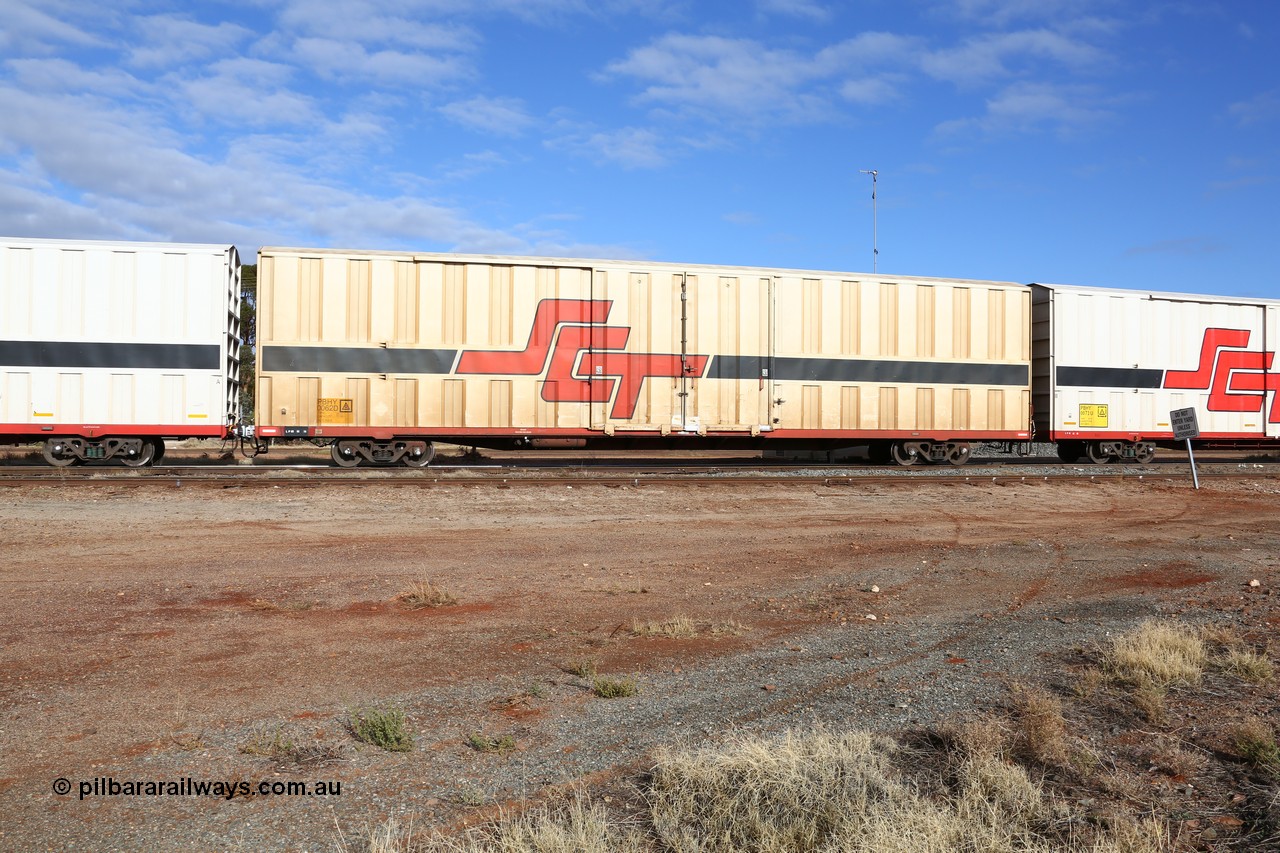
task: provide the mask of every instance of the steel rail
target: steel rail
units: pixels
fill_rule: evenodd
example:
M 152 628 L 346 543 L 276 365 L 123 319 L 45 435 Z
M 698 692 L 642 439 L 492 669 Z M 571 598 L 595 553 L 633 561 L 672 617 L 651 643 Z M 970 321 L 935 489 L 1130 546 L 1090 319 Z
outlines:
M 222 473 L 198 472 L 188 473 L 121 471 L 75 474 L 59 471 L 15 476 L 7 472 L 0 474 L 0 488 L 24 486 L 92 487 L 147 486 L 177 488 L 187 486 L 310 488 L 366 486 L 411 486 L 421 488 L 462 487 L 614 487 L 748 485 L 790 486 L 795 485 L 839 486 L 940 483 L 949 484 L 1130 481 L 1164 483 L 1189 480 L 1189 470 L 1115 469 L 1104 471 L 1071 471 L 1040 473 L 994 472 L 979 470 L 934 469 L 930 474 L 901 472 L 844 475 L 787 473 L 764 475 L 756 473 L 701 472 L 697 473 L 636 471 L 628 474 L 577 472 L 569 476 L 520 475 L 510 472 L 488 470 L 483 476 L 432 476 L 419 471 L 391 472 L 338 472 L 326 469 L 324 474 L 303 473 L 296 470 Z M 1280 471 L 1203 471 L 1206 480 L 1280 479 Z

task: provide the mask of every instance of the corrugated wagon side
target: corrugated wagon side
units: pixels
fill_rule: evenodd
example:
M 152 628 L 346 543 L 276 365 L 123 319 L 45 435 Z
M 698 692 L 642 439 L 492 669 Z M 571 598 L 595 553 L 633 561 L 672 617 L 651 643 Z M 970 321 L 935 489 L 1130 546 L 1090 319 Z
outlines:
M 147 465 L 164 455 L 164 438 L 226 437 L 238 417 L 240 264 L 233 245 L 158 244 L 1 238 L 0 243 L 0 441 L 11 443 L 43 442 L 44 459 L 56 466 L 117 459 L 131 466 Z
M 265 248 L 260 253 L 258 307 L 258 435 L 331 440 L 337 463 L 427 464 L 433 440 L 483 446 L 605 446 L 643 448 L 736 448 L 870 445 L 906 464 L 922 458 L 963 463 L 971 440 L 1026 440 L 1029 436 L 1030 382 L 1029 291 L 1014 284 L 639 262 Z
M 1150 462 L 1159 444 L 1173 442 L 1170 412 L 1189 407 L 1197 411 L 1202 443 L 1263 446 L 1275 444 L 1280 435 L 1280 374 L 1273 369 L 1280 336 L 1280 301 L 1033 284 L 1035 413 L 1038 436 L 1057 442 L 1060 456 L 1070 462 L 1086 456 L 1099 464 L 1116 458 Z

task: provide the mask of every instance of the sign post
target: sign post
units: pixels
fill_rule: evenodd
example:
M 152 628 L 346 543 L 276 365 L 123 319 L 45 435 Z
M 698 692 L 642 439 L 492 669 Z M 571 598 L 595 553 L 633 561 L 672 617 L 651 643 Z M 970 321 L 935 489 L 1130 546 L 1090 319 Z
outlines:
M 1198 490 L 1199 486 L 1198 477 L 1191 443 L 1191 439 L 1199 436 L 1199 431 L 1195 407 L 1170 411 L 1171 422 L 1175 440 L 1186 440 L 1187 451 L 1192 471 L 1194 488 Z

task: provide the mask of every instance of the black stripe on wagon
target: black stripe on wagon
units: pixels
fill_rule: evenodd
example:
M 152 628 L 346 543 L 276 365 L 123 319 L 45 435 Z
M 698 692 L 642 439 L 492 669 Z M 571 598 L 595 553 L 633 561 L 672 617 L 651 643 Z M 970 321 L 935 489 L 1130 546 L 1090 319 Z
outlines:
M 359 347 L 275 346 L 263 346 L 261 369 L 272 372 L 317 373 L 429 374 L 449 374 L 458 351 L 441 349 L 391 349 Z
M 158 344 L 48 341 L 0 341 L 0 364 L 11 367 L 56 368 L 100 368 L 134 370 L 151 369 L 190 370 L 217 370 L 221 368 L 220 347 L 215 344 Z
M 858 359 L 835 359 L 747 356 L 716 356 L 709 367 L 708 378 L 733 379 L 754 379 L 762 377 L 762 369 L 772 367 L 772 379 L 779 381 L 814 381 L 856 383 L 1027 386 L 1029 382 L 1029 366 L 1025 364 L 902 361 Z
M 1121 388 L 1149 388 L 1156 389 L 1162 387 L 1164 370 L 1159 369 L 1113 368 L 1058 366 L 1057 371 L 1057 384 L 1061 386 Z

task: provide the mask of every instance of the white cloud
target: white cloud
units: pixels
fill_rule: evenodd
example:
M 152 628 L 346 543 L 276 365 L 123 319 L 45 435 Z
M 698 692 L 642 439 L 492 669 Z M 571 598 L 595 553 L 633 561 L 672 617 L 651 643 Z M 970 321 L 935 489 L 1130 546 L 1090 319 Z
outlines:
M 472 72 L 470 65 L 457 56 L 436 56 L 391 49 L 368 51 L 358 43 L 328 38 L 300 38 L 293 43 L 290 56 L 324 79 L 376 81 L 384 84 L 409 85 L 420 87 L 432 86 L 469 76 Z
M 950 135 L 968 131 L 976 131 L 986 134 L 1004 134 L 1054 129 L 1061 133 L 1071 133 L 1112 117 L 1111 111 L 1094 103 L 1095 99 L 1091 91 L 1084 88 L 1041 83 L 1017 83 L 1006 88 L 986 101 L 986 113 L 981 117 L 943 122 L 935 128 L 939 134 Z
M 15 78 L 26 90 L 52 93 L 75 92 L 90 95 L 113 97 L 131 97 L 142 93 L 149 89 L 149 85 L 126 72 L 109 68 L 104 70 L 88 69 L 61 58 L 11 60 L 8 64 L 13 71 Z
M 935 78 L 959 84 L 972 84 L 1009 76 L 1014 73 L 1013 64 L 1019 60 L 1036 63 L 1049 59 L 1077 70 L 1099 65 L 1106 56 L 1096 47 L 1048 30 L 1030 30 L 986 35 L 969 40 L 959 46 L 931 52 L 923 56 L 921 64 L 924 71 Z
M 441 107 L 439 111 L 452 121 L 471 129 L 499 135 L 518 136 L 533 124 L 533 118 L 526 113 L 523 101 L 513 98 L 477 96 L 466 100 L 454 102 Z
M 914 67 L 917 63 L 919 54 L 925 49 L 923 41 L 919 38 L 878 31 L 867 31 L 824 48 L 815 55 L 813 74 L 820 76 L 854 72 L 881 66 L 900 68 Z
M 1248 126 L 1273 120 L 1280 117 L 1280 88 L 1258 94 L 1249 99 L 1233 103 L 1228 108 L 1228 114 L 1241 126 Z
M 804 83 L 820 75 L 812 60 L 790 51 L 769 49 L 752 40 L 671 34 L 633 51 L 625 58 L 606 67 L 606 74 L 634 78 L 646 84 L 636 101 L 698 113 L 706 117 L 761 121 L 774 117 L 797 121 L 813 121 L 824 115 L 824 98 L 801 90 Z
M 474 30 L 465 25 L 436 23 L 436 16 L 428 14 L 416 16 L 388 13 L 387 9 L 411 13 L 424 4 L 411 2 L 392 4 L 354 0 L 337 4 L 328 0 L 289 0 L 279 12 L 279 27 L 284 31 L 306 37 L 337 40 L 365 47 L 373 45 L 394 45 L 416 51 L 470 52 L 478 46 L 479 38 Z
M 898 88 L 888 77 L 872 77 L 856 80 L 847 80 L 840 86 L 840 93 L 846 100 L 863 105 L 874 105 L 888 102 L 898 97 L 900 93 Z
M 146 109 L 96 103 L 83 98 L 42 96 L 0 83 L 0 111 L 10 118 L 0 133 L 0 174 L 9 173 L 1 196 L 17 206 L 0 215 L 8 233 L 131 239 L 234 241 L 246 246 L 278 241 L 280 235 L 328 244 L 380 245 L 389 240 L 449 247 L 502 241 L 503 233 L 479 226 L 456 207 L 405 194 L 385 197 L 339 184 L 337 169 L 353 169 L 353 162 L 334 150 L 346 135 L 364 141 L 380 128 L 377 119 L 355 113 L 299 138 L 241 137 L 222 158 L 192 153 L 190 143 Z M 318 168 L 330 156 L 333 168 Z
M 321 124 L 322 114 L 314 98 L 286 86 L 295 71 L 289 66 L 263 60 L 236 58 L 215 63 L 209 67 L 207 75 L 178 82 L 178 88 L 188 107 L 219 123 L 260 128 Z
M 674 146 L 653 130 L 631 127 L 626 127 L 611 131 L 568 135 L 547 141 L 547 147 L 567 150 L 573 153 L 586 156 L 598 163 L 615 163 L 627 169 L 646 168 L 657 168 L 667 164 L 675 153 Z
M 961 18 L 978 21 L 999 27 L 1004 27 L 1015 21 L 1043 21 L 1063 19 L 1077 19 L 1085 16 L 1089 10 L 1100 5 L 1099 0 L 952 0 L 951 10 Z
M 764 15 L 777 15 L 804 18 L 818 22 L 829 20 L 832 14 L 830 9 L 813 0 L 756 0 L 757 10 Z
M 8 56 L 47 54 L 56 45 L 72 45 L 80 47 L 96 47 L 104 44 L 104 39 L 85 28 L 72 25 L 68 21 L 75 20 L 87 25 L 86 18 L 109 13 L 104 10 L 83 15 L 78 4 L 64 0 L 36 0 L 30 3 L 19 0 L 4 0 L 0 5 L 0 17 L 4 25 L 0 30 L 0 52 Z
M 1211 181 L 1206 186 L 1206 197 L 1215 197 L 1253 188 L 1270 185 L 1276 181 L 1272 178 L 1260 175 L 1252 175 L 1226 180 Z
M 247 28 L 225 22 L 214 25 L 205 24 L 183 17 L 168 15 L 138 17 L 131 26 L 137 42 L 127 51 L 127 63 L 139 67 L 165 67 L 230 54 L 236 45 L 247 40 L 253 34 Z
M 508 160 L 498 152 L 492 151 L 466 153 L 460 160 L 445 164 L 442 168 L 441 180 L 450 182 L 467 180 L 478 175 L 483 174 L 508 164 Z

